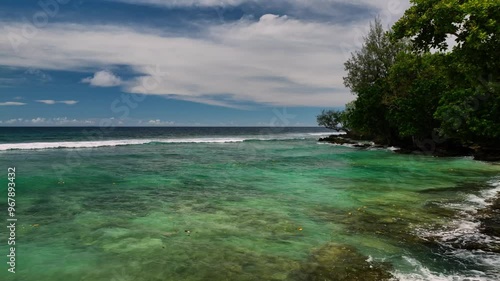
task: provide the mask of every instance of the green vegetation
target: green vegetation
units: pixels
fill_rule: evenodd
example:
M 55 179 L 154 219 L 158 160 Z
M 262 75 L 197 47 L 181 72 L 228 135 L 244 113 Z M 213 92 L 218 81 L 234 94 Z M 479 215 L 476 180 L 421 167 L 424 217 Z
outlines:
M 342 111 L 331 110 L 325 111 L 327 110 L 323 110 L 321 114 L 317 116 L 317 123 L 321 126 L 334 130 L 339 131 L 343 129 L 343 119 L 342 121 L 343 116 L 344 116 Z
M 342 112 L 325 111 L 317 117 L 320 125 L 334 124 L 336 129 L 344 129 L 353 135 L 366 136 L 382 144 L 397 145 L 415 150 L 422 149 L 427 153 L 473 148 L 500 157 L 500 64 L 500 2 L 487 0 L 412 0 L 412 5 L 390 31 L 384 31 L 380 20 L 375 19 L 361 49 L 355 52 L 345 64 L 346 75 L 343 82 L 357 98 Z M 447 43 L 454 39 L 454 46 L 450 48 Z

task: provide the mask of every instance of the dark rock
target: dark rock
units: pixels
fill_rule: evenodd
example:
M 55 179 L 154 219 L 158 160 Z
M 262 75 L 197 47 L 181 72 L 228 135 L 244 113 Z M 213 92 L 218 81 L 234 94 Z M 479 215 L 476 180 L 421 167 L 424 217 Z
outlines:
M 399 145 L 400 148 L 394 152 L 401 154 L 412 154 L 425 155 L 439 157 L 449 157 L 470 156 L 473 154 L 473 150 L 468 147 L 460 145 L 446 143 L 438 146 L 424 147 L 417 147 L 411 144 L 403 145 L 404 144 Z
M 367 143 L 365 143 L 354 141 L 348 137 L 335 135 L 333 135 L 323 138 L 321 138 L 317 141 L 322 142 L 327 142 L 329 143 L 342 145 L 349 144 L 353 146 L 353 147 L 362 148 L 366 148 L 371 147 L 374 145 Z
M 392 266 L 387 263 L 373 262 L 369 262 L 367 257 L 363 255 L 355 248 L 351 246 L 330 243 L 313 252 L 309 259 L 301 265 L 300 269 L 291 274 L 291 280 L 304 281 L 378 281 L 391 280 L 393 277 L 390 271 Z
M 321 138 L 317 141 L 322 142 L 326 142 L 330 143 L 343 145 L 344 144 L 356 144 L 356 143 L 346 138 L 334 135 L 333 135 L 323 138 Z
M 417 144 L 410 141 L 402 141 L 389 143 L 385 140 L 377 139 L 367 136 L 360 135 L 358 134 L 348 133 L 343 135 L 333 135 L 317 140 L 320 142 L 325 142 L 342 145 L 347 144 L 353 145 L 353 147 L 362 148 L 374 147 L 377 148 L 385 148 L 390 145 L 398 147 L 400 148 L 394 151 L 395 152 L 401 154 L 413 154 L 426 155 L 440 157 L 474 156 L 475 160 L 495 162 L 496 161 L 500 161 L 500 148 L 495 145 L 484 147 L 474 146 L 472 147 L 466 146 L 456 141 L 448 141 L 437 145 L 431 142 L 431 144 L 426 146 L 425 145 L 417 146 Z M 376 144 L 359 143 L 360 140 L 366 141 L 371 140 Z
M 485 161 L 489 161 L 493 162 L 496 161 L 500 161 L 500 148 L 482 147 L 475 147 L 473 154 L 475 160 Z
M 481 211 L 481 232 L 487 235 L 492 236 L 500 237 L 500 197 L 497 197 L 493 202 L 493 204 L 487 208 Z
M 414 154 L 419 151 L 412 150 L 414 149 L 398 148 L 400 149 L 394 150 L 395 153 L 402 154 Z
M 437 147 L 433 153 L 434 156 L 441 157 L 451 157 L 468 156 L 472 155 L 472 151 L 470 148 L 461 146 L 459 147 L 447 148 Z
M 371 144 L 365 143 L 356 143 L 358 144 L 354 144 L 353 147 L 362 148 L 367 148 L 372 146 Z

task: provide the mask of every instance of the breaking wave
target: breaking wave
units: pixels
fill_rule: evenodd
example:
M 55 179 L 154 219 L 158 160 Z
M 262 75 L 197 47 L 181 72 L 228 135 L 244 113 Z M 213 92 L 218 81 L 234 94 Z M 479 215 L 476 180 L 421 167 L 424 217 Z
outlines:
M 427 281 L 496 281 L 500 280 L 500 254 L 495 249 L 500 249 L 500 237 L 489 235 L 481 232 L 481 222 L 478 217 L 479 213 L 492 205 L 494 200 L 500 193 L 500 179 L 496 179 L 489 182 L 490 188 L 482 191 L 477 194 L 468 194 L 463 202 L 459 203 L 449 203 L 444 205 L 445 208 L 453 209 L 458 213 L 457 218 L 452 220 L 446 225 L 437 229 L 417 229 L 416 231 L 419 236 L 424 239 L 431 240 L 438 243 L 444 251 L 443 256 L 458 259 L 465 264 L 475 264 L 474 268 L 456 273 L 445 274 L 433 272 L 424 266 L 417 260 L 411 257 L 404 257 L 408 264 L 414 268 L 414 272 L 410 273 L 395 272 L 394 274 L 398 280 L 404 281 L 408 280 Z
M 33 150 L 50 149 L 65 148 L 69 149 L 74 148 L 88 148 L 107 147 L 133 145 L 137 145 L 157 143 L 235 143 L 247 141 L 263 141 L 284 140 L 313 139 L 322 136 L 330 135 L 333 133 L 303 133 L 301 134 L 264 135 L 248 136 L 222 137 L 204 137 L 182 138 L 134 139 L 109 140 L 89 141 L 76 141 L 54 142 L 39 142 L 17 143 L 10 143 L 0 144 L 0 151 L 15 150 Z

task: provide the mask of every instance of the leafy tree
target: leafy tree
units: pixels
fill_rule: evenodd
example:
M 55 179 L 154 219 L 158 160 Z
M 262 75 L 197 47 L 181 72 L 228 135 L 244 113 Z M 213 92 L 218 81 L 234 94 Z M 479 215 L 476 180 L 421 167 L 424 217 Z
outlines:
M 331 128 L 339 128 L 340 124 L 354 135 L 368 136 L 376 141 L 405 146 L 422 144 L 438 130 L 441 136 L 437 142 L 441 149 L 455 148 L 463 151 L 463 145 L 475 145 L 480 158 L 485 158 L 490 153 L 500 160 L 500 22 L 500 0 L 410 0 L 414 4 L 393 27 L 390 32 L 384 32 L 379 19 L 372 23 L 361 50 L 354 52 L 344 65 L 347 72 L 344 83 L 357 98 L 348 104 L 343 112 L 323 112 L 318 118 L 319 123 Z M 456 42 L 450 50 L 448 44 L 450 37 Z
M 416 51 L 423 52 L 433 49 L 448 50 L 447 37 L 454 38 L 455 45 L 449 55 L 451 59 L 448 65 L 448 78 L 451 87 L 442 94 L 439 106 L 436 111 L 435 117 L 442 122 L 441 132 L 447 136 L 460 139 L 464 143 L 476 142 L 476 143 L 499 146 L 498 141 L 500 137 L 500 95 L 499 91 L 500 67 L 500 1 L 494 0 L 412 0 L 413 6 L 406 11 L 404 15 L 393 27 L 393 38 L 397 39 L 406 38 L 411 38 Z
M 317 121 L 318 125 L 331 129 L 338 131 L 344 130 L 343 123 L 344 116 L 342 111 L 332 110 L 323 110 L 321 114 L 317 116 Z
M 453 35 L 457 44 L 454 49 L 478 49 L 490 44 L 498 43 L 497 38 L 499 31 L 498 22 L 500 19 L 500 3 L 495 0 L 409 0 L 414 5 L 404 12 L 404 16 L 393 26 L 394 36 L 397 38 L 411 38 L 416 48 L 421 50 L 428 51 L 432 48 L 446 50 L 448 47 L 446 40 L 449 35 Z
M 472 87 L 483 86 L 479 80 L 499 81 L 500 67 L 500 1 L 494 0 L 411 0 L 413 6 L 408 9 L 403 16 L 393 27 L 393 38 L 399 39 L 404 38 L 411 38 L 415 49 L 419 51 L 428 51 L 433 48 L 444 51 L 448 49 L 447 37 L 455 40 L 455 45 L 452 49 L 456 60 L 454 67 L 466 75 L 456 82 L 468 82 Z
M 345 86 L 349 88 L 351 92 L 359 96 L 365 88 L 373 86 L 378 80 L 383 79 L 388 75 L 390 67 L 394 64 L 397 55 L 402 51 L 407 49 L 408 45 L 403 42 L 397 42 L 391 41 L 390 33 L 384 31 L 380 19 L 376 18 L 370 25 L 370 29 L 364 40 L 361 50 L 352 53 L 350 58 L 345 62 L 344 67 L 347 72 L 347 76 L 343 78 Z
M 500 97 L 498 84 L 493 84 L 491 92 L 484 92 L 482 88 L 457 88 L 444 93 L 440 101 L 440 106 L 436 109 L 435 117 L 441 121 L 441 133 L 451 138 L 455 138 L 460 140 L 467 145 L 473 143 L 490 147 L 500 147 Z
M 398 130 L 400 138 L 411 137 L 413 141 L 430 137 L 435 128 L 439 128 L 440 124 L 438 120 L 434 117 L 434 113 L 439 105 L 439 101 L 443 93 L 449 86 L 446 69 L 448 58 L 445 54 L 434 54 L 426 53 L 422 54 L 406 53 L 400 53 L 395 63 L 391 68 L 388 80 L 391 91 L 387 94 L 384 101 L 389 108 L 388 119 Z
M 364 43 L 359 51 L 354 52 L 344 65 L 348 75 L 344 79 L 344 85 L 349 88 L 357 97 L 353 104 L 353 108 L 346 117 L 351 128 L 360 134 L 373 136 L 383 140 L 384 142 L 391 143 L 395 135 L 394 131 L 387 119 L 388 107 L 383 103 L 384 97 L 388 89 L 387 79 L 390 69 L 395 62 L 397 55 L 401 52 L 408 49 L 408 45 L 402 41 L 391 41 L 391 35 L 384 31 L 380 19 L 377 18 L 370 26 L 369 32 L 364 39 Z

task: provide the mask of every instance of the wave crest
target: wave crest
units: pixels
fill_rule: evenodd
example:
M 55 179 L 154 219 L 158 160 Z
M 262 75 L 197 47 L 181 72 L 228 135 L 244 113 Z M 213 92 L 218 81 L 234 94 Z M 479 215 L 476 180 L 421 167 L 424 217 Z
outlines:
M 133 145 L 137 145 L 157 143 L 235 143 L 247 141 L 262 141 L 285 140 L 292 140 L 314 138 L 325 135 L 330 135 L 333 133 L 305 133 L 303 134 L 264 135 L 250 136 L 222 137 L 205 137 L 183 138 L 150 139 L 132 139 L 110 140 L 88 141 L 76 141 L 54 142 L 40 142 L 18 143 L 12 143 L 0 144 L 0 151 L 15 150 L 33 150 L 50 149 L 65 148 L 69 149 L 76 148 L 88 148 L 107 147 Z

